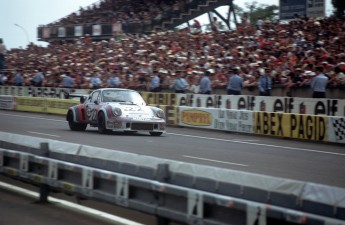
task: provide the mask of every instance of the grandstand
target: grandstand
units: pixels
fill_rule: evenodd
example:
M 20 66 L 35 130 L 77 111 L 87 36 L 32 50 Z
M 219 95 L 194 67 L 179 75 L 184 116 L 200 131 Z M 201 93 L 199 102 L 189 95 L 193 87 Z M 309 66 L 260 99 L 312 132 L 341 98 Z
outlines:
M 38 40 L 49 42 L 64 40 L 65 41 L 71 41 L 78 37 L 89 36 L 95 41 L 102 40 L 107 40 L 120 33 L 139 34 L 148 34 L 159 31 L 171 30 L 180 25 L 186 23 L 195 18 L 203 14 L 208 13 L 211 24 L 214 17 L 210 15 L 214 13 L 230 28 L 230 16 L 233 12 L 235 24 L 236 18 L 232 0 L 139 0 L 128 1 L 124 0 L 101 0 L 85 8 L 81 8 L 76 12 L 74 12 L 58 20 L 46 25 L 42 25 L 38 27 Z M 229 14 L 228 18 L 224 18 L 216 9 L 221 6 L 229 6 Z

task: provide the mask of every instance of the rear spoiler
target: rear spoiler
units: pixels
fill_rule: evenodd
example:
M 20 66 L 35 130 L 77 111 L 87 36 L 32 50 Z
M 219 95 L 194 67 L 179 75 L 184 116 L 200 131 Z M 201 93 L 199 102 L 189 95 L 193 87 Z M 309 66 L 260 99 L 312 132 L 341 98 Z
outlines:
M 66 99 L 77 99 L 77 97 L 80 101 L 80 103 L 84 103 L 86 99 L 87 99 L 89 95 L 80 93 L 81 94 L 75 93 L 69 93 L 65 91 L 63 91 L 65 98 Z

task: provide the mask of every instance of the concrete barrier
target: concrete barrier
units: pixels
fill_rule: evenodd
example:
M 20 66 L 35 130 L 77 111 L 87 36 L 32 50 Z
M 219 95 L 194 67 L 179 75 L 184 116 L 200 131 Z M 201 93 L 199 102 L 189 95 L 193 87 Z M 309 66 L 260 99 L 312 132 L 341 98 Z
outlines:
M 157 216 L 160 225 L 170 221 L 174 221 L 189 224 L 211 224 L 215 225 L 232 224 L 254 225 L 256 220 L 260 224 L 310 224 L 345 225 L 345 189 L 316 184 L 236 171 L 175 161 L 82 145 L 67 143 L 59 141 L 0 132 L 0 173 L 36 185 L 40 187 L 41 200 L 46 200 L 50 190 L 106 202 Z

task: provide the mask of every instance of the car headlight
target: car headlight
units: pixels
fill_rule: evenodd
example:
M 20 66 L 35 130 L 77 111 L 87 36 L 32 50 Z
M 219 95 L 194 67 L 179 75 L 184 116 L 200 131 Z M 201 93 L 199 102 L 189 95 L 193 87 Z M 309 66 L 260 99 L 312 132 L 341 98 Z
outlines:
M 158 110 L 156 111 L 155 112 L 156 116 L 159 118 L 165 118 L 165 114 L 163 110 Z
M 122 110 L 121 109 L 116 107 L 116 108 L 113 109 L 113 115 L 116 116 L 121 116 L 122 114 Z

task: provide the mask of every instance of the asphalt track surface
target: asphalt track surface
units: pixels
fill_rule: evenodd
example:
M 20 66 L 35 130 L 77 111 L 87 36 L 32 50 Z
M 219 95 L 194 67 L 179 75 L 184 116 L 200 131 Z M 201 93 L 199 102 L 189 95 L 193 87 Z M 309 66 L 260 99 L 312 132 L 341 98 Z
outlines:
M 155 138 L 147 133 L 137 133 L 131 134 L 115 133 L 104 135 L 99 134 L 96 128 L 89 128 L 84 132 L 74 132 L 69 130 L 68 125 L 63 116 L 43 114 L 19 112 L 0 110 L 0 131 L 44 138 L 99 147 L 180 161 L 254 173 L 323 184 L 345 188 L 345 145 L 318 142 L 302 141 L 294 139 L 285 139 L 266 136 L 261 136 L 210 130 L 174 127 L 167 127 L 167 133 Z M 137 221 L 146 224 L 152 224 L 152 221 Z

